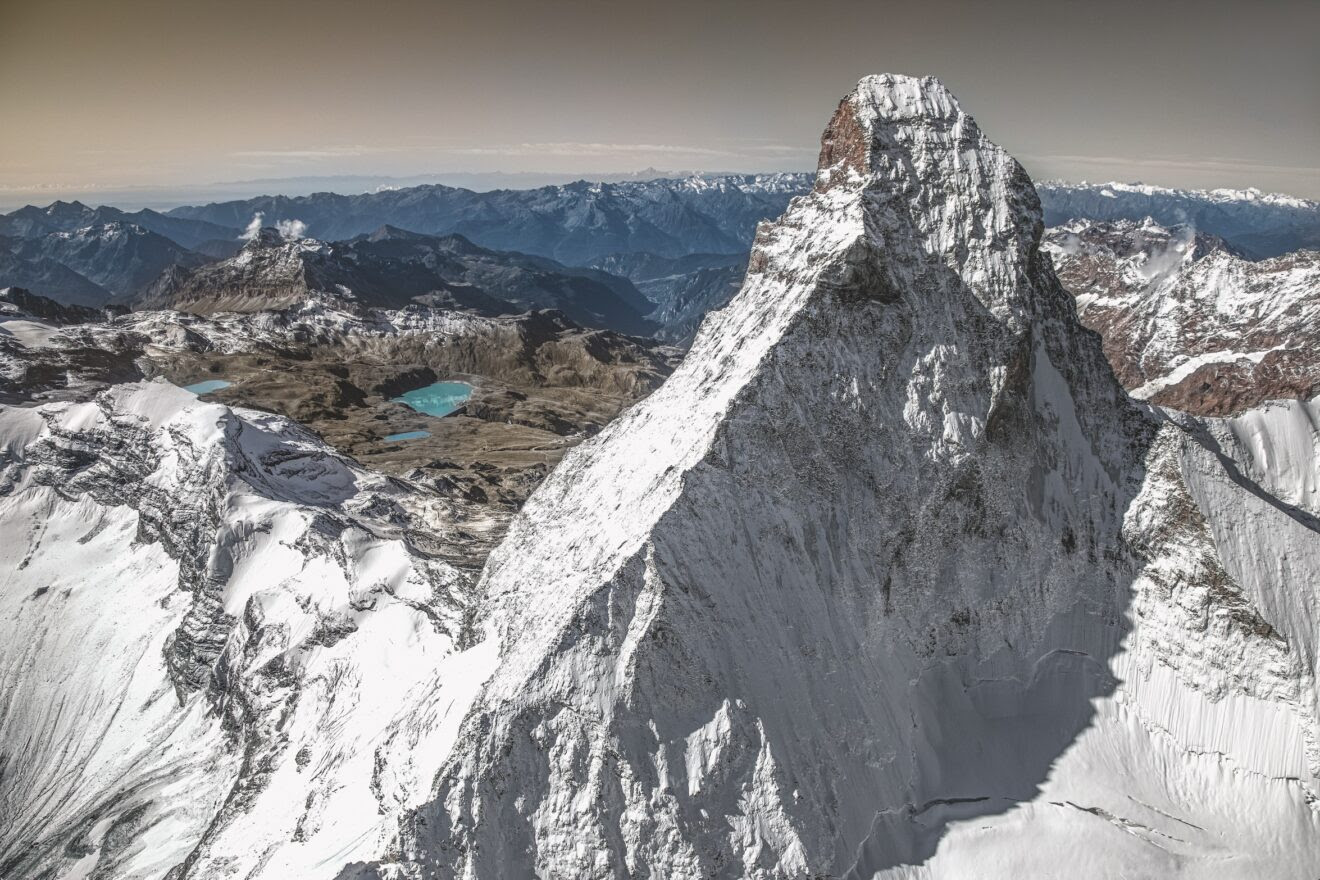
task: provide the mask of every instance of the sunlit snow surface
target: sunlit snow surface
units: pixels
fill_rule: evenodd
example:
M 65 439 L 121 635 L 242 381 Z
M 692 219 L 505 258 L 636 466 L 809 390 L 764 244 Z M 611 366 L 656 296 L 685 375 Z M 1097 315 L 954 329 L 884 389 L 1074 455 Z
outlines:
M 17 339 L 23 346 L 30 348 L 38 348 L 46 345 L 51 337 L 60 328 L 42 321 L 23 318 L 5 318 L 0 320 L 0 333 L 10 335 Z
M 1101 332 L 1134 396 L 1147 399 L 1187 382 L 1189 390 L 1206 381 L 1203 367 L 1221 368 L 1214 385 L 1224 385 L 1224 376 L 1234 374 L 1263 388 L 1312 388 L 1306 379 L 1320 374 L 1320 358 L 1314 357 L 1315 328 L 1320 319 L 1320 252 L 1304 250 L 1260 261 L 1244 259 L 1215 239 L 1188 226 L 1164 227 L 1148 218 L 1141 222 L 1076 220 L 1048 231 L 1042 248 L 1052 256 L 1058 274 L 1075 297 L 1083 322 Z M 1252 405 L 1270 395 L 1251 398 Z
M 816 190 L 760 230 L 742 293 L 706 320 L 687 358 L 664 386 L 568 455 L 527 504 L 482 574 L 485 634 L 500 654 L 428 805 L 406 826 L 399 868 L 444 876 L 607 876 L 617 866 L 646 877 L 1280 877 L 1312 880 L 1320 861 L 1314 672 L 1319 543 L 1312 519 L 1277 497 L 1267 460 L 1313 469 L 1316 432 L 1303 414 L 1239 427 L 1263 452 L 1260 474 L 1245 473 L 1214 421 L 1174 422 L 1126 396 L 1037 249 L 1040 213 L 1026 173 L 979 131 L 937 81 L 869 77 L 840 107 Z
M 332 877 L 345 862 L 377 855 L 392 836 L 398 811 L 423 796 L 458 722 L 443 715 L 406 717 L 418 694 L 427 694 L 458 713 L 482 677 L 464 672 L 485 648 L 452 656 L 464 600 L 462 575 L 411 546 L 395 523 L 407 517 L 442 542 L 448 520 L 444 509 L 403 483 L 364 471 L 282 417 L 210 404 L 165 382 L 119 385 L 89 403 L 0 408 L 0 754 L 0 873 L 9 878 L 44 875 L 158 878 L 191 857 L 196 877 L 222 876 L 236 857 L 264 864 L 272 877 Z

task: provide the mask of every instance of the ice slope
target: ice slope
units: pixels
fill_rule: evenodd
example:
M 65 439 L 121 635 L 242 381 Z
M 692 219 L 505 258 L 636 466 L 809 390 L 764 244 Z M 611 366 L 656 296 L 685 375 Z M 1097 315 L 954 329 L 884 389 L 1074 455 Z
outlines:
M 1029 179 L 933 78 L 866 77 L 826 128 L 816 188 L 758 234 L 745 287 L 728 307 L 708 317 L 687 359 L 661 389 L 569 455 L 534 495 L 488 563 L 480 585 L 489 677 L 465 720 L 430 802 L 406 819 L 397 854 L 345 871 L 344 877 L 987 877 L 1236 876 L 1311 877 L 1320 861 L 1313 631 L 1318 559 L 1315 522 L 1291 500 L 1300 471 L 1313 486 L 1316 436 L 1305 417 L 1251 416 L 1261 422 L 1175 421 L 1125 396 L 1040 250 L 1041 212 Z M 1230 447 L 1219 436 L 1262 438 Z
M 446 738 L 444 724 L 414 717 L 397 726 L 393 716 L 414 689 L 447 694 L 473 685 L 452 656 L 467 604 L 464 579 L 409 536 L 429 532 L 441 544 L 450 518 L 439 502 L 397 481 L 365 472 L 283 418 L 210 404 L 163 382 L 117 386 L 89 403 L 0 409 L 0 866 L 3 877 L 210 877 L 245 874 L 258 865 L 283 878 L 334 874 L 345 860 L 379 852 L 414 781 L 428 779 L 426 756 L 409 756 L 418 773 L 397 783 L 382 779 L 377 762 L 395 735 Z

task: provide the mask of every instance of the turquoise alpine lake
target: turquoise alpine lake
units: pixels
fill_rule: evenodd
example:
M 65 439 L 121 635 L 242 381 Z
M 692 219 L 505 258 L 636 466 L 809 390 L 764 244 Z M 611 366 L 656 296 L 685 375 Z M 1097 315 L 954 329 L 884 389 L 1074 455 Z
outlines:
M 388 435 L 382 439 L 387 442 L 411 440 L 424 438 L 430 436 L 430 432 L 422 430 L 416 430 Z
M 208 380 L 186 386 L 183 389 L 197 395 L 202 395 L 228 387 L 232 384 L 228 381 L 215 379 L 217 380 Z
M 399 397 L 394 398 L 392 402 L 404 404 L 418 412 L 437 417 L 445 416 L 458 408 L 470 397 L 472 389 L 470 385 L 460 382 L 445 382 L 441 381 L 406 393 Z

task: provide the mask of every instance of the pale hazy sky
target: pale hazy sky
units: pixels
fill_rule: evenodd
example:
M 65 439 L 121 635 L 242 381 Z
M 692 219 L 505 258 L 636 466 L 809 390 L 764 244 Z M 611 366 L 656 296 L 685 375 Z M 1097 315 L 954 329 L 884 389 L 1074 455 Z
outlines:
M 333 174 L 409 175 L 458 171 L 538 171 L 589 175 L 646 168 L 755 171 L 814 168 L 818 137 L 837 100 L 865 73 L 898 72 L 941 76 L 990 136 L 1018 156 L 1036 177 L 1137 180 L 1175 186 L 1251 186 L 1320 198 L 1320 2 L 951 2 L 896 3 L 817 0 L 810 2 L 480 2 L 253 2 L 0 0 L 0 202 L 37 191 L 34 202 L 101 189 Z

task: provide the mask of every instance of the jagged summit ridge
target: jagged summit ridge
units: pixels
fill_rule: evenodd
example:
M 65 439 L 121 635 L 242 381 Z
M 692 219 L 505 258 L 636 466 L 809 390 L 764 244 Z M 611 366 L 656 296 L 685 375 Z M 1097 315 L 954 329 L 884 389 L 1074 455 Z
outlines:
M 910 254 L 914 249 L 941 256 L 992 310 L 1020 311 L 1026 303 L 985 299 L 994 291 L 1015 290 L 1014 280 L 1030 271 L 1043 230 L 1039 202 L 1026 172 L 1011 156 L 984 136 L 973 118 L 965 113 L 949 91 L 936 77 L 868 76 L 841 103 L 823 136 L 816 190 L 824 191 L 839 186 L 865 191 L 869 250 Z
M 484 687 L 470 708 L 432 800 L 405 823 L 397 868 L 414 877 L 611 877 L 623 868 L 640 875 L 684 877 L 904 876 L 943 857 L 944 875 L 1033 876 L 1052 870 L 1065 842 L 1100 834 L 1104 847 L 1087 853 L 1100 873 L 1177 873 L 1228 847 L 1284 875 L 1315 853 L 1298 838 L 1255 840 L 1248 828 L 1314 825 L 1302 791 L 1270 783 L 1207 805 L 1182 794 L 1213 789 L 1223 768 L 1196 755 L 1225 753 L 1260 777 L 1313 776 L 1302 747 L 1314 723 L 1302 671 L 1258 612 L 1278 597 L 1240 573 L 1240 561 L 1220 553 L 1193 498 L 1244 492 L 1212 467 L 1189 478 L 1180 457 L 1192 441 L 1127 398 L 1040 251 L 1040 206 L 1022 167 L 989 141 L 935 79 L 868 77 L 844 101 L 825 132 L 817 187 L 759 230 L 744 287 L 726 308 L 707 317 L 685 362 L 660 389 L 569 455 L 533 496 L 489 560 L 480 584 Z M 1172 853 L 1157 844 L 1195 828 L 1235 828 L 1231 841 L 1204 836 Z M 1245 681 L 1205 656 L 1249 657 Z M 965 831 L 979 842 L 945 851 L 941 840 Z M 1242 810 L 1249 803 L 1276 818 L 1254 825 Z M 1147 773 L 1149 761 L 1170 763 L 1167 777 Z
M 779 343 L 812 312 L 860 299 L 892 304 L 914 286 L 932 299 L 924 304 L 946 313 L 937 296 L 970 292 L 987 308 L 1002 306 L 1016 313 L 1037 291 L 1013 289 L 1041 226 L 1028 180 L 1015 161 L 985 138 L 937 79 L 885 76 L 867 78 L 843 103 L 823 138 L 827 142 L 841 130 L 840 119 L 857 118 L 870 156 L 864 171 L 845 164 L 846 180 L 794 200 L 784 218 L 759 230 L 745 288 L 731 304 L 704 324 L 688 358 L 670 380 L 646 402 L 606 430 L 606 437 L 629 435 L 631 443 L 593 443 L 598 459 L 591 471 L 576 473 L 571 487 L 552 480 L 532 499 L 537 508 L 562 508 L 571 498 L 585 503 L 570 516 L 597 539 L 578 551 L 599 556 L 573 560 L 594 571 L 609 570 L 632 553 L 681 488 L 683 473 L 703 460 L 737 400 Z M 563 569 L 563 559 L 519 544 L 516 528 L 489 568 L 492 584 L 504 558 L 514 559 L 521 568 L 537 558 L 555 572 Z M 570 594 L 548 590 L 542 599 L 557 606 L 569 602 Z M 594 503 L 600 495 L 616 495 L 620 503 L 611 509 Z M 555 621 L 556 615 L 538 602 L 532 617 Z M 824 165 L 821 178 L 835 180 L 840 167 Z M 654 472 L 664 452 L 672 455 L 664 472 Z M 521 638 L 518 650 L 532 650 L 535 638 Z M 621 523 L 615 513 L 621 508 L 637 515 Z M 932 333 L 960 334 L 956 327 L 931 328 Z M 1016 243 L 1006 254 L 999 246 L 1006 237 Z M 1056 291 L 1054 306 L 1065 301 Z
M 887 74 L 867 77 L 861 80 L 855 90 L 842 100 L 838 111 L 824 133 L 818 168 L 818 177 L 826 186 L 839 171 L 865 174 L 872 171 L 872 153 L 879 148 L 892 148 L 901 145 L 898 127 L 917 123 L 926 126 L 939 121 L 975 127 L 973 121 L 964 114 L 956 100 L 943 84 L 934 77 L 917 78 Z

